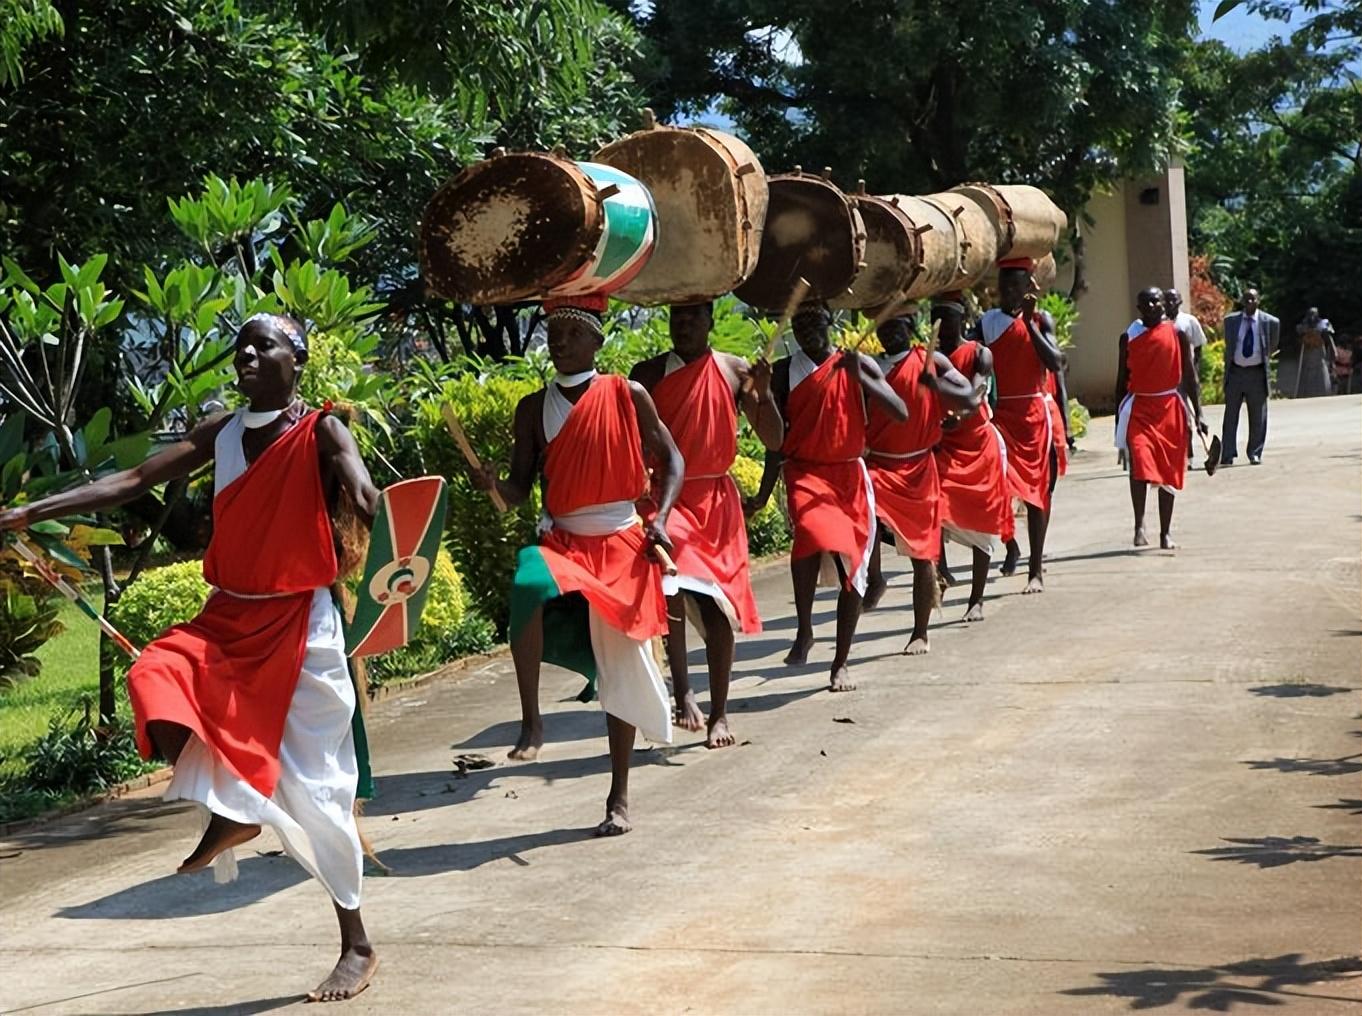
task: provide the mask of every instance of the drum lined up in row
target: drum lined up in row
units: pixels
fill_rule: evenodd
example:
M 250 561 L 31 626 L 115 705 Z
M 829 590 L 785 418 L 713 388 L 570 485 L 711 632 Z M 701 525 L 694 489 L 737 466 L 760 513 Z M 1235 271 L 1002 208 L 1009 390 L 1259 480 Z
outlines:
M 421 225 L 420 254 L 425 279 L 434 291 L 447 298 L 484 306 L 600 293 L 642 306 L 701 302 L 731 292 L 756 309 L 772 312 L 785 306 L 797 279 L 808 283 L 808 299 L 827 301 L 833 308 L 872 311 L 890 304 L 970 287 L 986 279 L 1001 257 L 1036 259 L 1038 274 L 1054 274 L 1053 251 L 1067 227 L 1067 217 L 1041 189 L 1023 185 L 966 184 L 946 192 L 921 196 L 866 194 L 864 181 L 848 194 L 823 175 L 795 171 L 768 177 L 753 151 L 738 138 L 714 129 L 659 126 L 645 110 L 645 129 L 602 147 L 591 161 L 571 161 L 564 152 L 497 152 L 447 182 L 429 202 Z

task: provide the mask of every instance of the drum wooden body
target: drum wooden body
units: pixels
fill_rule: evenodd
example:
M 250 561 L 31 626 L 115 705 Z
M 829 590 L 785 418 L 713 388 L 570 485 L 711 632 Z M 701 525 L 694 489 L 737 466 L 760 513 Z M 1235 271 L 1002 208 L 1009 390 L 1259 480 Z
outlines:
M 810 284 L 808 300 L 826 300 L 844 294 L 858 272 L 865 251 L 865 230 L 861 217 L 848 195 L 821 177 L 798 173 L 768 177 L 769 205 L 757 265 L 749 279 L 733 291 L 741 300 L 756 308 L 769 311 L 783 311 L 801 276 Z
M 1068 225 L 1066 216 L 1043 191 L 1027 185 L 995 185 L 971 183 L 953 189 L 975 200 L 993 222 L 1000 238 L 998 257 L 1021 257 L 1040 258 L 1056 249 Z
M 1058 274 L 1057 262 L 1053 254 L 1048 254 L 1038 260 L 1032 272 L 1032 276 L 1038 289 L 1042 294 L 1051 290 L 1057 282 Z
M 968 289 L 980 280 L 996 262 L 999 242 L 997 229 L 993 221 L 978 203 L 959 193 L 947 192 L 925 196 L 924 200 L 937 204 L 954 219 L 960 248 L 959 270 L 948 289 Z
M 852 281 L 849 291 L 827 301 L 832 308 L 861 310 L 881 307 L 893 300 L 901 298 L 923 267 L 922 242 L 917 233 L 915 224 L 900 208 L 885 199 L 864 194 L 854 194 L 852 200 L 863 221 L 866 237 L 863 266 Z
M 768 204 L 768 180 L 754 152 L 738 138 L 712 129 L 663 127 L 648 128 L 603 147 L 594 158 L 638 178 L 652 194 L 658 217 L 658 243 L 654 255 L 636 278 L 615 293 L 620 299 L 646 306 L 700 302 L 726 294 L 745 281 L 756 268 Z
M 536 153 L 498 155 L 469 167 L 442 187 L 428 204 L 421 224 L 419 249 L 423 275 L 432 289 L 445 298 L 476 304 L 498 304 L 556 296 L 614 292 L 632 280 L 647 262 L 656 241 L 655 215 L 650 194 L 639 181 L 612 167 Z
M 951 282 L 960 274 L 961 236 L 956 221 L 943 206 L 920 197 L 904 195 L 894 195 L 884 198 L 906 215 L 913 224 L 921 246 L 922 268 L 914 277 L 908 289 L 908 298 L 915 300 L 933 296 L 951 289 Z

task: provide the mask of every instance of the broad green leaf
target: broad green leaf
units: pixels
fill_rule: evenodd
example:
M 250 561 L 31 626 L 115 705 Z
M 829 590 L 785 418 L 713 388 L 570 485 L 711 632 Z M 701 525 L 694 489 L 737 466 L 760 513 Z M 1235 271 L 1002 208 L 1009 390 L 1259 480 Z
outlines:
M 84 524 L 77 524 L 72 529 L 68 540 L 80 546 L 119 546 L 124 545 L 125 541 L 120 533 L 112 529 L 92 527 Z
M 112 420 L 112 410 L 106 406 L 98 409 L 81 431 L 87 448 L 92 452 L 102 447 L 107 440 Z

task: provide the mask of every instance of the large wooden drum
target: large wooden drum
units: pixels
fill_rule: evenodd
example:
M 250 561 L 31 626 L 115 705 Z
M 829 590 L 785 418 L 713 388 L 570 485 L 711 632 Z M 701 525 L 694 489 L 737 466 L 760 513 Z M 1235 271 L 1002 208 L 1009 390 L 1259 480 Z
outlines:
M 604 146 L 596 155 L 596 161 L 616 167 L 641 181 L 649 189 L 658 213 L 658 240 L 655 255 L 637 276 L 615 293 L 620 299 L 646 306 L 700 302 L 725 294 L 747 280 L 757 265 L 768 204 L 767 178 L 755 154 L 743 141 L 723 132 L 709 129 L 654 126 Z
M 866 237 L 863 265 L 846 292 L 827 301 L 832 308 L 859 310 L 882 307 L 892 301 L 902 298 L 923 266 L 922 244 L 913 221 L 898 207 L 887 200 L 863 193 L 850 196 L 863 221 Z
M 960 249 L 959 270 L 948 288 L 953 290 L 968 288 L 976 284 L 997 261 L 998 233 L 992 220 L 976 202 L 958 193 L 948 192 L 925 196 L 924 200 L 936 204 L 948 213 L 954 221 Z
M 992 185 L 984 183 L 971 183 L 955 188 L 955 192 L 968 196 L 977 203 L 993 222 L 999 236 L 998 257 L 1021 257 L 1040 258 L 1056 249 L 1068 225 L 1065 213 L 1040 189 L 1024 185 Z
M 641 182 L 613 167 L 537 153 L 501 154 L 471 166 L 443 186 L 428 203 L 420 228 L 419 249 L 422 272 L 431 290 L 448 299 L 481 305 L 593 293 L 613 293 L 633 279 L 646 264 L 656 242 L 655 217 L 651 196 Z
M 863 260 L 866 236 L 861 216 L 847 195 L 829 181 L 817 176 L 797 172 L 769 177 L 769 204 L 757 267 L 747 281 L 734 289 L 736 296 L 754 308 L 767 311 L 783 311 L 802 276 L 810 284 L 808 300 L 827 300 L 843 294 L 851 284 Z
M 922 253 L 921 270 L 915 275 L 908 289 L 908 298 L 915 300 L 933 296 L 952 289 L 952 281 L 960 274 L 961 244 L 962 237 L 956 221 L 943 206 L 920 197 L 905 195 L 891 195 L 884 199 L 906 215 L 913 224 L 918 235 Z

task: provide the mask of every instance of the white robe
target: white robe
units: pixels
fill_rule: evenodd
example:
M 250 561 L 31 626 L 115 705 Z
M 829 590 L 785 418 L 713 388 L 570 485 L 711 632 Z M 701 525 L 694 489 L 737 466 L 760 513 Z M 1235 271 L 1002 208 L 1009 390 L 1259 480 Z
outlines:
M 357 700 L 347 665 L 341 619 L 326 588 L 316 590 L 309 619 L 306 655 L 289 710 L 279 751 L 280 775 L 273 795 L 268 799 L 227 769 L 198 737 L 192 736 L 182 752 L 164 796 L 166 800 L 190 800 L 201 806 L 206 824 L 209 811 L 238 822 L 271 827 L 289 854 L 323 884 L 338 905 L 350 911 L 360 906 L 363 853 L 354 814 L 358 769 L 351 725 Z M 247 464 L 242 444 L 242 419 L 240 413 L 219 432 L 215 448 L 215 495 L 246 471 Z M 219 881 L 234 879 L 237 867 L 231 851 L 225 851 L 214 864 Z

